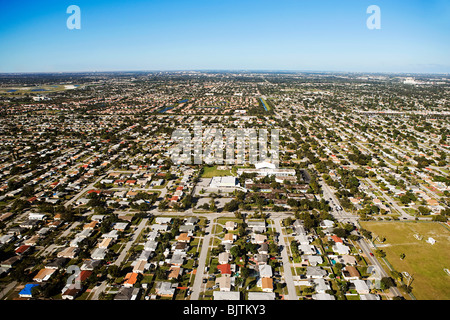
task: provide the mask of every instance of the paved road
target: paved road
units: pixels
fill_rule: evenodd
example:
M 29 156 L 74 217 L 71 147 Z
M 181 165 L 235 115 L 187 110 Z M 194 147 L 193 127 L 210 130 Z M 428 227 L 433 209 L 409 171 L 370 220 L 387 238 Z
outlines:
M 347 212 L 343 209 L 338 199 L 337 198 L 334 193 L 328 185 L 323 181 L 318 181 L 321 186 L 323 191 L 323 195 L 325 199 L 325 200 L 329 201 L 330 197 L 332 199 L 330 205 L 332 209 L 331 213 L 338 221 L 343 222 L 351 222 L 356 223 L 357 219 L 358 221 L 358 216 Z M 336 210 L 335 207 L 339 205 L 342 209 L 343 210 Z
M 370 253 L 372 252 L 369 246 L 366 241 L 362 238 L 361 239 L 357 241 L 362 250 L 369 260 L 371 264 L 377 266 L 379 269 L 382 277 L 390 277 L 384 269 L 376 257 L 371 256 Z M 402 295 L 398 289 L 394 287 L 390 288 L 391 293 L 395 296 L 402 296 Z
M 107 282 L 105 281 L 103 281 L 95 290 L 92 296 L 93 297 L 89 299 L 92 300 L 98 300 L 99 298 L 100 293 L 101 293 L 105 290 L 107 286 Z
M 17 285 L 17 282 L 15 281 L 12 282 L 7 284 L 0 293 L 0 299 L 1 299 L 11 290 Z
M 287 286 L 288 294 L 288 299 L 284 298 L 287 300 L 298 300 L 292 274 L 291 265 L 289 258 L 287 254 L 286 245 L 282 231 L 281 222 L 281 218 L 275 218 L 274 221 L 276 231 L 279 233 L 279 242 L 282 247 L 281 255 L 283 262 L 284 278 Z
M 135 242 L 146 225 L 148 221 L 148 218 L 144 218 L 138 226 L 138 227 L 134 232 L 130 239 L 125 246 L 118 257 L 113 264 L 118 266 L 122 263 L 131 247 Z M 98 298 L 101 292 L 102 292 L 106 289 L 107 283 L 106 281 L 103 281 L 95 290 L 91 299 L 92 300 L 98 300 Z
M 206 227 L 205 234 L 203 240 L 202 247 L 198 261 L 198 266 L 196 270 L 196 274 L 192 288 L 192 293 L 189 300 L 199 300 L 204 272 L 209 245 L 210 240 L 212 235 L 211 234 L 215 219 L 210 219 L 210 224 Z
M 95 184 L 99 182 L 107 176 L 107 174 L 100 176 L 99 178 L 84 188 L 76 195 L 70 200 L 65 203 L 64 206 L 68 207 L 70 205 L 79 198 L 86 192 L 92 189 L 96 189 L 94 187 Z
M 131 247 L 137 239 L 142 231 L 145 227 L 148 221 L 148 218 L 144 218 L 133 233 L 133 234 L 130 238 L 130 239 L 127 243 L 124 248 L 121 252 L 118 258 L 117 258 L 113 264 L 119 266 L 125 258 L 127 254 Z

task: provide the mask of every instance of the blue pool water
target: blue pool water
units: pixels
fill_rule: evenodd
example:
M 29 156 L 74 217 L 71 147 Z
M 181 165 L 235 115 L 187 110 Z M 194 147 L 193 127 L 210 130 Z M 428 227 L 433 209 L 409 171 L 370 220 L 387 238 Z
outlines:
M 261 97 L 260 99 L 261 101 L 266 112 L 267 111 L 268 111 L 267 107 L 265 103 Z
M 163 113 L 168 110 L 172 109 L 174 107 L 167 107 L 159 111 L 157 112 L 159 113 Z

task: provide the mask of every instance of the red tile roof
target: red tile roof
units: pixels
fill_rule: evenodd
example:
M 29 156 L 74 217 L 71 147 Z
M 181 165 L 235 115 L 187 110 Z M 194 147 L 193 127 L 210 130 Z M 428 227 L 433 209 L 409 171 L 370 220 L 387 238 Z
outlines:
M 231 265 L 229 264 L 222 264 L 218 266 L 217 265 L 217 269 L 222 273 L 220 274 L 230 274 L 231 276 Z

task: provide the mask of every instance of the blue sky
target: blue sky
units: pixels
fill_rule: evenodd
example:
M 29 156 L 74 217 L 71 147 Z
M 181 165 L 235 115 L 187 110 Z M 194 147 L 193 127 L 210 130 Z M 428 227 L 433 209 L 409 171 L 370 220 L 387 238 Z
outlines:
M 0 3 L 0 72 L 59 72 L 86 71 L 218 69 L 229 70 L 295 70 L 375 72 L 450 73 L 450 0 L 427 1 L 409 0 L 394 1 L 368 0 L 307 0 L 210 0 L 90 1 L 66 0 L 48 1 L 24 1 Z M 381 30 L 370 30 L 366 27 L 367 7 L 374 4 L 381 8 Z M 66 27 L 67 7 L 73 4 L 81 8 L 81 30 L 70 30 Z

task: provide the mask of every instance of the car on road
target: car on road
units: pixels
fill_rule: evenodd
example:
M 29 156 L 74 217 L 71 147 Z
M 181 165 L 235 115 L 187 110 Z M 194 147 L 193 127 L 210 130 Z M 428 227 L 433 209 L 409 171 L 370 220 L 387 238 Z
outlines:
M 369 254 L 373 257 L 374 255 L 371 251 Z

